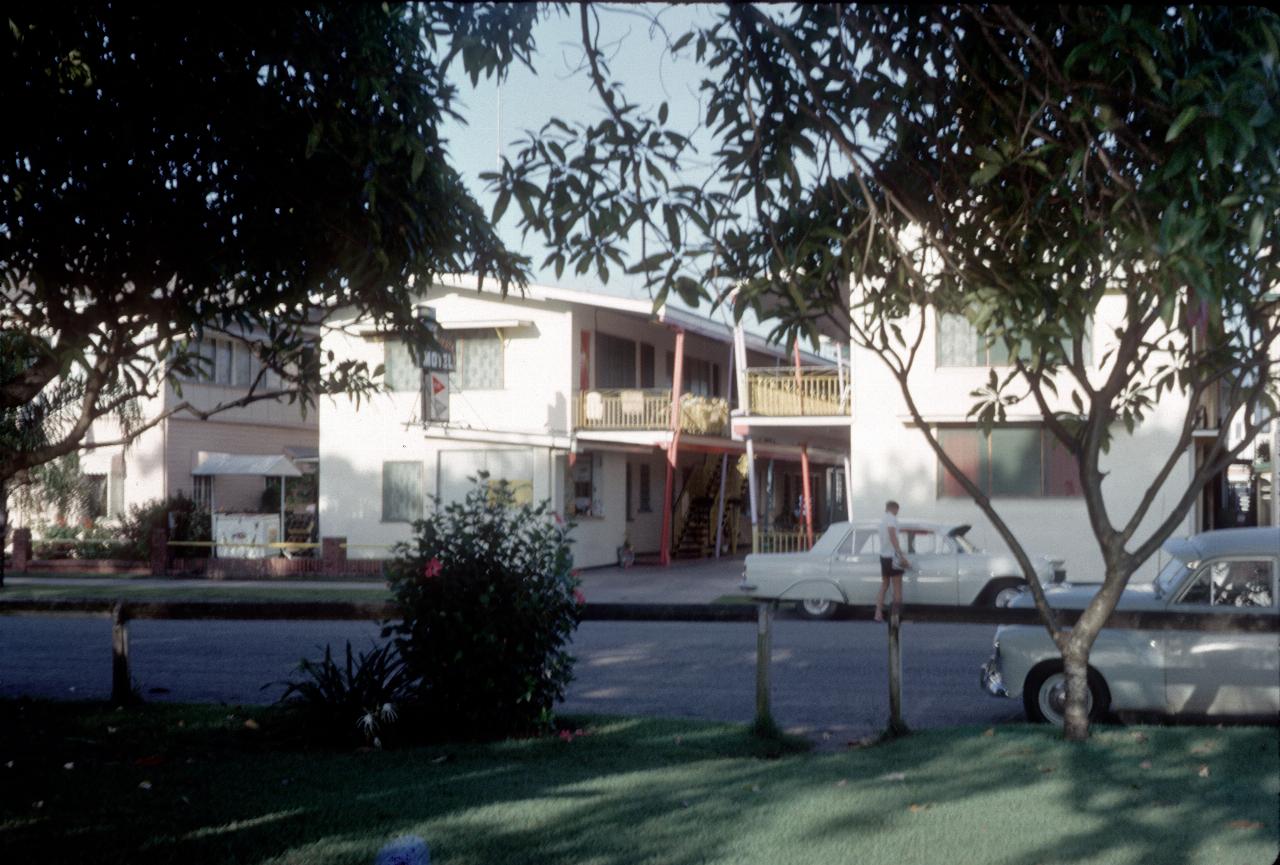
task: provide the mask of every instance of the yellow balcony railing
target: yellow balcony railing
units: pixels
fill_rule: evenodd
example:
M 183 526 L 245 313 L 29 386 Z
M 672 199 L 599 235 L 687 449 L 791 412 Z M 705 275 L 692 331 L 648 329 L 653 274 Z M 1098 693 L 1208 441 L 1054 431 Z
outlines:
M 612 430 L 665 430 L 670 428 L 671 393 L 669 389 L 600 389 L 580 392 L 575 395 L 573 424 L 576 429 Z M 725 435 L 728 421 L 728 405 L 724 399 L 686 394 L 681 398 L 681 425 L 684 432 L 708 435 Z
M 781 367 L 777 368 L 756 368 L 747 370 L 750 414 L 765 416 L 835 416 L 848 414 L 850 410 L 847 391 L 849 380 L 847 374 L 841 376 L 836 369 L 805 367 L 799 369 Z
M 806 530 L 757 530 L 753 545 L 753 552 L 762 553 L 781 553 L 804 552 L 810 548 Z

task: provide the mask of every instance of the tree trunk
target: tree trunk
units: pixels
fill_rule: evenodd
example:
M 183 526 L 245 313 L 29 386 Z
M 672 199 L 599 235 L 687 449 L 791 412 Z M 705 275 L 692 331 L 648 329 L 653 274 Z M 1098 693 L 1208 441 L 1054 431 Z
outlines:
M 1068 741 L 1085 741 L 1089 738 L 1090 728 L 1088 705 L 1088 647 L 1093 641 L 1091 637 L 1086 645 L 1074 631 L 1069 639 L 1067 650 L 1063 654 L 1063 659 L 1067 690 L 1064 717 L 1064 738 Z

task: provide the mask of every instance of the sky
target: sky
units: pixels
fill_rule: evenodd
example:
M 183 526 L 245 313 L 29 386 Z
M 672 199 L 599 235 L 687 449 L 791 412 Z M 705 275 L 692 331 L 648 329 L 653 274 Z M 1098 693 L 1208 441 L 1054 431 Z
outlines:
M 478 176 L 483 172 L 496 170 L 501 153 L 514 160 L 518 149 L 514 143 L 552 118 L 590 123 L 602 118 L 604 110 L 586 72 L 579 68 L 583 56 L 577 7 L 566 14 L 553 13 L 534 30 L 539 53 L 534 58 L 535 72 L 517 64 L 502 85 L 482 79 L 475 88 L 464 76 L 460 82 L 459 107 L 467 125 L 451 121 L 442 128 L 453 162 L 483 206 L 491 212 L 494 199 Z M 666 37 L 652 30 L 649 19 L 656 16 L 673 40 L 692 26 L 712 21 L 712 7 L 650 4 L 598 5 L 602 43 L 613 78 L 622 82 L 628 100 L 653 109 L 666 100 L 673 126 L 691 131 L 697 126 L 700 113 L 696 89 L 702 73 L 687 49 L 679 62 L 665 52 Z M 523 240 L 516 226 L 519 210 L 512 206 L 499 226 L 502 238 L 511 248 L 525 252 L 533 259 L 534 282 L 636 297 L 648 297 L 641 279 L 610 269 L 610 282 L 603 286 L 592 270 L 580 276 L 568 269 L 557 279 L 553 268 L 539 269 L 547 249 L 534 234 Z

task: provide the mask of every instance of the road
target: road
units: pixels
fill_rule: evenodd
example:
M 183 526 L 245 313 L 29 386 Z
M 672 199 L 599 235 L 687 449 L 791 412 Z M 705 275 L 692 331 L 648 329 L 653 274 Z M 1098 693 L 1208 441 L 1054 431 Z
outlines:
M 583 622 L 575 637 L 576 677 L 561 711 L 643 715 L 748 722 L 754 713 L 755 625 L 750 623 Z M 132 670 L 146 700 L 269 703 L 280 689 L 262 686 L 288 677 L 300 657 L 320 655 L 317 647 L 350 639 L 357 648 L 366 648 L 377 635 L 377 625 L 354 622 L 215 622 L 137 621 L 130 624 Z M 785 728 L 834 747 L 882 728 L 888 715 L 885 628 L 868 622 L 813 622 L 779 619 L 775 626 L 772 693 L 775 718 Z M 106 699 L 110 680 L 110 626 L 106 618 L 0 617 L 0 698 Z M 1020 704 L 988 697 L 977 688 L 977 668 L 990 652 L 992 626 L 909 624 L 903 626 L 904 714 L 909 725 L 919 727 L 999 723 L 1020 717 Z

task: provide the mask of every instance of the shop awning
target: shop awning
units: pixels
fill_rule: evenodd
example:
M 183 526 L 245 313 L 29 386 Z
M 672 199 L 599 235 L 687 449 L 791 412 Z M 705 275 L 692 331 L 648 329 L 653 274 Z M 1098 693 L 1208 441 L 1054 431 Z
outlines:
M 191 474 L 199 476 L 248 475 L 286 477 L 301 477 L 302 473 L 285 455 L 260 455 L 199 452 L 197 463 Z

